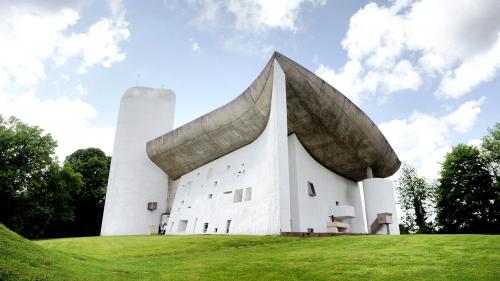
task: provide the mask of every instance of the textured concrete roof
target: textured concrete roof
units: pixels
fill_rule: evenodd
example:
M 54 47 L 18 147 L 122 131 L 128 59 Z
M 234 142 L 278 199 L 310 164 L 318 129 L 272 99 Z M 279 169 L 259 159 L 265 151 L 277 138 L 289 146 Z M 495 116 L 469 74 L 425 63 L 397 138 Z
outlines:
M 371 167 L 375 177 L 388 177 L 395 173 L 400 165 L 399 159 L 385 138 L 369 117 L 340 92 L 308 70 L 281 54 L 275 52 L 257 79 L 239 96 L 229 103 L 201 117 L 152 140 L 147 143 L 147 152 L 151 160 L 155 163 L 172 178 L 175 179 L 199 167 L 254 141 L 266 127 L 270 112 L 273 74 L 272 67 L 275 58 L 284 71 L 286 77 L 288 133 L 295 133 L 309 154 L 325 167 L 347 178 L 357 181 L 366 179 L 366 168 Z

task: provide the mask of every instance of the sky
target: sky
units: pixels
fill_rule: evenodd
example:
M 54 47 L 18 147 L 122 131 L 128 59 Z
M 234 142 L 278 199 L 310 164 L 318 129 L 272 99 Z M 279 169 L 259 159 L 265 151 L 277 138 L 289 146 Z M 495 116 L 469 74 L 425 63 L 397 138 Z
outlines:
M 401 160 L 416 167 L 420 175 L 435 179 L 444 156 L 456 143 L 477 144 L 491 126 L 500 120 L 500 0 L 347 1 L 337 0 L 166 0 L 162 1 L 90 0 L 0 0 L 0 114 L 5 117 L 14 116 L 31 125 L 38 125 L 58 141 L 57 156 L 61 160 L 78 148 L 99 147 L 111 156 L 120 98 L 129 87 L 138 86 L 171 89 L 176 93 L 175 127 L 180 126 L 230 101 L 242 93 L 258 75 L 274 51 L 278 51 L 312 71 L 336 88 L 358 105 L 379 127 L 393 147 Z

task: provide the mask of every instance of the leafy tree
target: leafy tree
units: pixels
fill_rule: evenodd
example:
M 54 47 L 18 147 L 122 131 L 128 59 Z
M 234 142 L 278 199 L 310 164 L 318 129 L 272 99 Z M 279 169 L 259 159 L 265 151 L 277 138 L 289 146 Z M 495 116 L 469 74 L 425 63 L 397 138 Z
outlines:
M 28 125 L 13 117 L 6 120 L 0 115 L 0 221 L 15 231 L 29 238 L 42 237 L 51 223 L 55 221 L 67 221 L 72 219 L 72 208 L 68 203 L 69 194 L 73 191 L 78 190 L 81 184 L 81 179 L 69 167 L 61 169 L 57 163 L 54 154 L 56 143 L 51 136 L 38 127 Z
M 488 162 L 490 168 L 495 181 L 498 186 L 500 179 L 500 123 L 496 123 L 494 127 L 488 130 L 489 134 L 482 138 L 481 152 L 484 156 Z
M 488 160 L 482 156 L 479 149 L 473 146 L 460 144 L 453 148 L 451 152 L 446 155 L 440 174 L 440 178 L 437 190 L 437 220 L 443 232 L 452 233 L 499 233 L 500 208 L 499 207 L 500 191 L 499 187 L 495 184 L 488 168 Z
M 405 233 L 429 233 L 433 230 L 431 221 L 429 223 L 429 216 L 432 211 L 432 206 L 434 195 L 433 186 L 426 182 L 425 178 L 418 176 L 414 168 L 404 163 L 401 170 L 401 174 L 397 182 L 396 188 L 399 198 L 398 202 L 403 212 L 402 223 L 400 227 Z
M 97 148 L 78 149 L 66 158 L 65 163 L 82 176 L 83 185 L 80 193 L 73 198 L 75 208 L 76 222 L 74 229 L 74 235 L 84 236 L 93 235 L 99 235 L 104 207 L 104 203 L 111 159 L 110 157 L 105 155 L 103 151 Z

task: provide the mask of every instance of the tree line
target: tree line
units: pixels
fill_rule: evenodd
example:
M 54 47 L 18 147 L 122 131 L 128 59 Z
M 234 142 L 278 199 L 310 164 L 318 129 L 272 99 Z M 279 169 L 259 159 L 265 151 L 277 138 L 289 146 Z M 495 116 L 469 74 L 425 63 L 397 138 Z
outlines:
M 432 182 L 425 178 L 418 175 L 415 169 L 409 165 L 403 164 L 400 175 L 396 185 L 399 206 L 403 212 L 401 219 L 400 229 L 401 233 L 500 233 L 500 123 L 497 123 L 483 138 L 479 147 L 471 145 L 459 144 L 453 147 L 451 151 L 445 155 L 441 168 L 438 179 Z
M 0 222 L 16 232 L 28 238 L 83 236 L 99 235 L 110 164 L 111 158 L 98 148 L 80 149 L 69 155 L 61 165 L 55 155 L 57 143 L 52 136 L 36 126 L 30 126 L 13 117 L 6 119 L 0 115 Z

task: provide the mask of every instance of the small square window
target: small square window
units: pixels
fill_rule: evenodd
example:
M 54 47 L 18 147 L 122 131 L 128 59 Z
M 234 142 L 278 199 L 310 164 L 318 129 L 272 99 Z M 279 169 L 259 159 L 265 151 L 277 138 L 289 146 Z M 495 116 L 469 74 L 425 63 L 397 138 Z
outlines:
M 315 189 L 314 184 L 310 182 L 307 182 L 308 188 L 308 194 L 310 197 L 314 197 L 317 196 Z
M 235 190 L 234 194 L 233 203 L 235 203 L 242 202 L 243 196 L 243 189 L 237 189 L 239 190 Z

